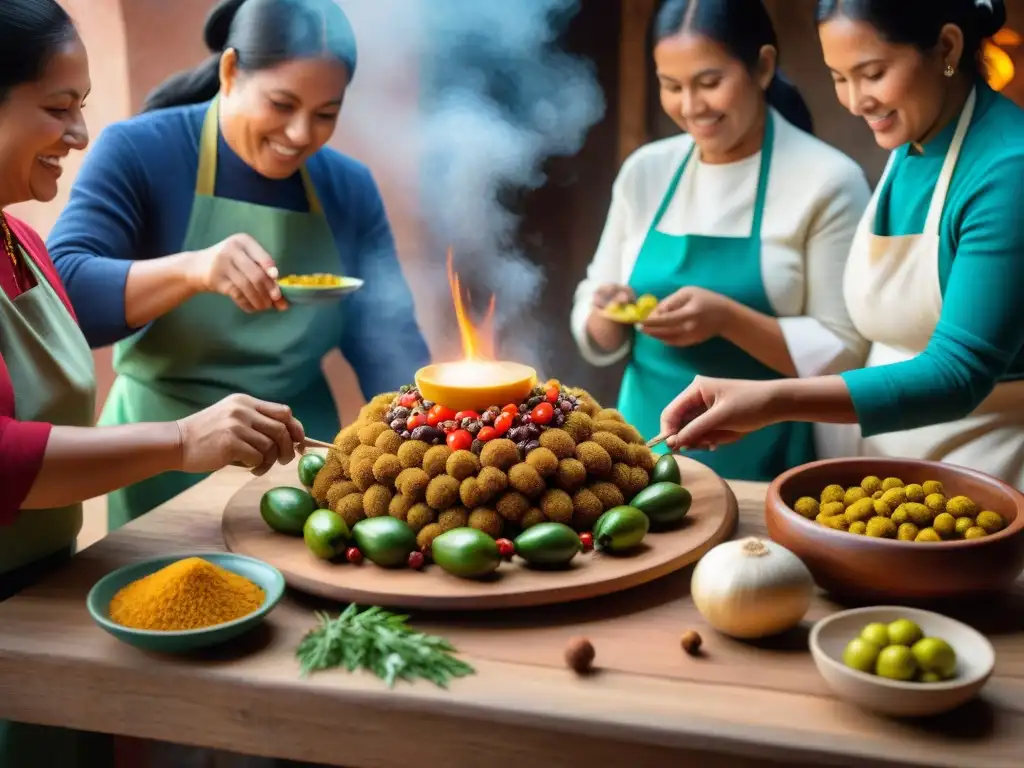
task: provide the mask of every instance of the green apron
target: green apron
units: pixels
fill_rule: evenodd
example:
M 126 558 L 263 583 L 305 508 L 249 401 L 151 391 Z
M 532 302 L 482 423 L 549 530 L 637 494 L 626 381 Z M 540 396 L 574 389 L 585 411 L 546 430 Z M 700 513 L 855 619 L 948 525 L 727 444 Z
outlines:
M 95 373 L 92 353 L 82 333 L 55 290 L 29 257 L 21 253 L 36 279 L 36 286 L 12 300 L 0 290 L 0 352 L 7 364 L 15 395 L 15 415 L 18 420 L 47 422 L 64 426 L 93 426 L 95 403 Z M 62 508 L 24 511 L 11 525 L 0 526 L 0 596 L 5 597 L 27 587 L 64 563 L 73 551 L 74 543 L 82 525 L 82 504 Z M 0 720 L 0 768 L 27 768 L 36 766 L 91 767 L 102 768 L 113 765 L 112 738 L 105 735 Z
M 343 317 L 341 303 L 292 306 L 282 313 L 274 309 L 247 315 L 226 296 L 202 293 L 156 320 L 139 333 L 114 345 L 114 368 L 117 374 L 99 421 L 103 425 L 180 420 L 238 391 L 290 406 L 310 437 L 331 441 L 340 428 L 336 405 L 320 365 L 324 356 L 339 344 Z M 300 169 L 311 211 L 303 213 L 216 197 L 215 192 L 218 138 L 218 101 L 215 97 L 207 113 L 201 134 L 196 191 L 182 252 L 206 249 L 237 233 L 248 233 L 274 258 L 281 274 L 336 273 L 342 259 L 306 169 Z M 108 496 L 108 519 L 112 531 L 191 487 L 206 475 L 170 472 L 117 491 Z
M 694 286 L 719 293 L 769 316 L 776 316 L 765 290 L 762 277 L 761 232 L 774 140 L 773 117 L 768 113 L 751 232 L 749 237 L 721 237 L 698 235 L 671 236 L 656 230 L 697 147 L 692 148 L 675 174 L 647 234 L 628 282 L 637 295 L 651 294 L 662 300 L 683 287 Z M 759 380 L 775 379 L 784 377 L 720 336 L 687 348 L 669 346 L 645 334 L 636 333 L 631 358 L 624 374 L 617 407 L 647 440 L 659 434 L 661 411 L 699 375 L 708 377 Z M 768 482 L 790 467 L 815 459 L 812 424 L 806 423 L 782 423 L 751 433 L 734 443 L 720 446 L 716 451 L 688 451 L 683 454 L 704 464 L 725 478 Z

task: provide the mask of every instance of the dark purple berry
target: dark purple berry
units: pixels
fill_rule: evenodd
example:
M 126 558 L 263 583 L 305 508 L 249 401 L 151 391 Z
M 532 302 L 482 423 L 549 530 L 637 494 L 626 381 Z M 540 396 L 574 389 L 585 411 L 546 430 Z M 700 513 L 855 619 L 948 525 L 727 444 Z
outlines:
M 407 440 L 411 439 L 411 432 L 407 430 L 403 430 L 400 434 L 400 438 Z
M 481 417 L 481 421 L 483 425 L 492 425 L 496 419 L 496 415 L 494 412 L 487 410 Z
M 438 428 L 427 425 L 423 425 L 415 428 L 412 432 L 412 439 L 434 444 L 434 440 L 443 440 L 445 436 Z
M 571 412 L 573 408 L 572 404 L 567 401 L 562 401 L 559 405 L 559 410 L 563 413 L 567 414 Z
M 536 449 L 540 447 L 539 441 L 535 440 L 530 440 L 526 445 L 526 449 L 525 449 L 527 453 Z
M 480 455 L 484 446 L 484 443 L 478 439 L 474 439 L 474 440 L 471 446 L 471 450 L 475 455 Z
M 407 422 L 405 419 L 397 418 L 390 421 L 390 427 L 394 430 L 398 432 L 402 432 L 405 428 Z
M 467 431 L 473 436 L 475 437 L 479 432 L 482 428 L 480 421 L 475 420 L 471 420 L 469 424 L 463 427 Z
M 433 401 L 423 400 L 422 403 L 423 408 L 427 410 L 434 407 L 435 403 Z

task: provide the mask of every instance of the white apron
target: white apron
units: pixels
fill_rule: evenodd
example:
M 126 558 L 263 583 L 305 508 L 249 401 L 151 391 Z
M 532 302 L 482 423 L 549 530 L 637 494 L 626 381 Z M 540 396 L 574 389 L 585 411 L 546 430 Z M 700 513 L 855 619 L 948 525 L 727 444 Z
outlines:
M 891 158 L 857 230 L 844 274 L 844 295 L 849 314 L 858 332 L 872 344 L 865 367 L 871 367 L 906 361 L 924 352 L 939 322 L 943 301 L 939 274 L 940 224 L 949 186 L 976 105 L 976 93 L 972 91 L 964 108 L 932 197 L 923 234 L 885 237 L 872 234 L 878 198 L 893 164 Z M 993 392 L 969 417 L 953 422 L 862 438 L 858 427 L 853 427 L 859 455 L 921 459 L 965 466 L 993 475 L 1020 489 L 1024 489 L 1024 381 L 998 384 Z

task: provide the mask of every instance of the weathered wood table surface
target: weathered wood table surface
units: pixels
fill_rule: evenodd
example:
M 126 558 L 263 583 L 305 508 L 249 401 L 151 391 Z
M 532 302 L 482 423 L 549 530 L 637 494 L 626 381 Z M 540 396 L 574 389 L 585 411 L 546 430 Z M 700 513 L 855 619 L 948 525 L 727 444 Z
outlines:
M 1020 588 L 994 605 L 974 606 L 968 620 L 989 634 L 998 652 L 996 673 L 978 700 L 947 716 L 923 722 L 897 722 L 873 716 L 829 696 L 806 650 L 807 626 L 837 606 L 818 598 L 802 629 L 770 643 L 755 645 L 728 640 L 707 629 L 688 597 L 689 569 L 626 593 L 565 606 L 470 616 L 423 614 L 413 617 L 416 625 L 448 636 L 478 671 L 445 691 L 428 684 L 400 685 L 391 691 L 370 675 L 328 672 L 301 679 L 293 651 L 301 638 L 314 624 L 313 609 L 340 610 L 292 593 L 271 613 L 265 627 L 231 646 L 193 657 L 160 657 L 123 645 L 93 624 L 84 605 L 87 592 L 100 576 L 129 562 L 155 555 L 222 549 L 221 513 L 228 498 L 252 476 L 231 468 L 213 476 L 176 499 L 85 550 L 44 583 L 0 605 L 0 717 L 354 768 L 544 768 L 548 766 L 664 766 L 925 765 L 975 768 L 1024 765 L 1024 592 Z M 596 647 L 598 674 L 581 679 L 563 666 L 565 642 L 577 634 L 590 638 Z M 764 485 L 733 483 L 741 510 L 740 535 L 761 532 Z M 706 655 L 689 658 L 679 649 L 679 635 L 691 627 L 703 635 Z

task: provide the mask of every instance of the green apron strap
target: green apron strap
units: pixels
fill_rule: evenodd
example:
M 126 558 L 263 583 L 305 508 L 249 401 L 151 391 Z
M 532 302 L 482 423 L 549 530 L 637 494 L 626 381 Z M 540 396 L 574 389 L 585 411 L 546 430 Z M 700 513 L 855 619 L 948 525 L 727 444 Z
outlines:
M 687 166 L 696 149 L 696 144 L 693 143 L 673 177 L 650 226 L 649 233 L 655 231 L 668 208 L 673 198 Z
M 199 150 L 199 162 L 197 171 L 196 196 L 214 197 L 217 153 L 219 101 L 219 96 L 215 96 L 212 100 L 205 116 L 200 139 Z
M 219 95 L 213 98 L 205 116 L 202 128 L 199 147 L 199 160 L 195 192 L 197 196 L 213 197 L 215 193 L 218 135 Z M 309 205 L 309 213 L 320 215 L 324 211 L 305 165 L 300 168 L 300 174 Z
M 761 246 L 760 237 L 767 195 L 774 141 L 774 121 L 770 107 L 767 111 L 764 139 L 762 146 L 759 176 L 753 214 L 751 236 L 756 242 L 759 251 Z

